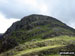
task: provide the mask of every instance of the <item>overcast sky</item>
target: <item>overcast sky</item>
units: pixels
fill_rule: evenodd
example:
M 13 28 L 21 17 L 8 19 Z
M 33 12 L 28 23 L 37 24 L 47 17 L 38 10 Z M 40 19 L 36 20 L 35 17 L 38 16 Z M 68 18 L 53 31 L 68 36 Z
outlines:
M 41 14 L 51 16 L 56 18 L 60 20 L 70 26 L 74 28 L 75 28 L 75 0 L 0 0 L 0 33 L 4 33 L 7 29 L 8 28 L 12 25 L 12 23 L 16 21 L 21 19 L 22 17 L 32 14 Z

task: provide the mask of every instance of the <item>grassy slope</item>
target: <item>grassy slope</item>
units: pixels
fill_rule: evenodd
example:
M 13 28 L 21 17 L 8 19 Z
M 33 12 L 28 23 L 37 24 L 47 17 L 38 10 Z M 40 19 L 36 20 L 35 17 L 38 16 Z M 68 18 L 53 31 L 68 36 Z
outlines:
M 59 36 L 59 37 L 54 37 L 55 38 L 45 39 L 45 40 L 39 40 L 39 41 L 30 41 L 30 42 L 26 42 L 27 43 L 21 44 L 13 49 L 12 49 L 4 53 L 0 54 L 0 56 L 11 56 L 12 53 L 12 56 L 23 56 L 24 55 L 24 56 L 31 56 L 31 54 L 34 54 L 33 56 L 37 54 L 37 55 L 42 52 L 41 51 L 47 51 L 48 49 L 52 49 L 53 48 L 57 50 L 61 47 L 65 46 L 70 44 L 75 44 L 74 41 L 75 41 L 75 37 L 69 37 L 69 36 Z M 47 55 L 44 55 L 47 56 Z M 57 48 L 57 49 L 56 48 Z M 50 56 L 50 55 L 49 55 Z M 54 55 L 53 55 L 54 56 Z M 57 56 L 58 56 L 58 55 Z
M 34 52 L 38 52 L 42 51 L 53 48 L 59 47 L 63 47 L 65 45 L 56 45 L 52 46 L 48 46 L 39 48 L 41 47 L 37 48 L 35 48 L 27 50 L 22 51 L 18 54 L 13 56 L 20 56 L 24 54 L 25 55 L 26 54 L 30 54 Z

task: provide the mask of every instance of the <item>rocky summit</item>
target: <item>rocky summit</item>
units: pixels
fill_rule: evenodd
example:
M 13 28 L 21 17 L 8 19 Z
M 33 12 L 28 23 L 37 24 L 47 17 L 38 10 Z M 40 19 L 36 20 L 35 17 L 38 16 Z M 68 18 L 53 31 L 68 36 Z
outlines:
M 72 28 L 68 26 L 64 23 L 60 21 L 55 18 L 49 16 L 41 15 L 34 14 L 27 16 L 23 17 L 20 21 L 14 22 L 11 26 L 3 35 L 3 37 L 1 41 L 0 42 L 0 51 L 2 54 L 0 56 L 6 55 L 8 56 L 12 56 L 10 55 L 15 56 L 19 56 L 17 55 L 22 56 L 41 56 L 39 55 L 43 56 L 56 55 L 54 54 L 58 55 L 60 55 L 56 53 L 62 50 L 60 49 L 65 50 L 69 50 L 71 51 L 74 46 L 75 47 L 74 43 L 75 39 L 75 29 Z M 69 47 L 66 46 L 71 46 L 72 48 L 68 49 L 64 49 Z M 74 49 L 73 50 L 74 52 Z M 30 51 L 27 51 L 28 50 Z

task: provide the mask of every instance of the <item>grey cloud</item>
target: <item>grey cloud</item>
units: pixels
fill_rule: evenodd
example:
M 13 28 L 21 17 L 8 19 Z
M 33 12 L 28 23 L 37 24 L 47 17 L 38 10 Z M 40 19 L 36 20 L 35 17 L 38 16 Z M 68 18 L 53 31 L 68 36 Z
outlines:
M 0 11 L 4 14 L 5 14 L 7 18 L 21 18 L 25 16 L 26 15 L 32 14 L 35 13 L 40 13 L 38 11 L 40 10 L 37 9 L 32 7 L 32 10 L 30 7 L 32 6 L 24 5 L 22 6 L 21 4 L 17 3 L 14 2 L 14 0 L 12 1 L 8 1 L 8 3 L 1 4 L 3 5 L 1 6 L 0 7 Z
M 75 4 L 75 0 L 56 0 L 56 2 L 54 2 L 54 0 L 52 1 L 52 5 L 53 7 L 51 13 L 52 16 L 57 18 L 65 23 L 70 26 L 75 27 L 75 6 L 74 8 Z M 50 5 L 49 3 L 48 5 Z M 49 9 L 51 9 L 50 7 Z M 48 2 L 49 2 L 49 1 L 48 0 Z
M 47 15 L 52 16 L 59 19 L 60 20 L 73 27 L 75 26 L 75 22 L 74 24 L 75 20 L 74 17 L 75 19 L 75 6 L 74 8 L 75 4 L 75 0 L 40 0 L 42 1 L 38 0 L 39 3 L 44 3 L 48 6 L 48 10 L 49 14 Z M 32 14 L 36 14 L 40 13 L 39 8 L 35 8 L 29 5 L 22 5 L 18 3 L 14 2 L 16 0 L 9 1 L 11 0 L 8 0 L 8 3 L 4 3 L 2 4 L 1 2 L 0 7 L 0 11 L 5 14 L 8 18 L 21 18 L 26 15 Z

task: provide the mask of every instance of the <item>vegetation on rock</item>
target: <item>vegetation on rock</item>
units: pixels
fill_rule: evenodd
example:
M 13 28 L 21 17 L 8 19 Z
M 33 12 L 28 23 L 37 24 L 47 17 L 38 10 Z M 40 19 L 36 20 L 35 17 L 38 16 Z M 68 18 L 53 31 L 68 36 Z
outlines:
M 21 19 L 21 20 L 14 23 L 12 25 L 6 32 L 3 36 L 3 37 L 0 41 L 0 52 L 1 52 L 0 56 L 46 56 L 55 55 L 59 56 L 60 55 L 59 52 L 62 51 L 75 51 L 75 29 L 72 28 L 63 23 L 55 18 L 47 16 L 42 15 L 38 15 L 32 14 L 34 15 L 27 16 Z

